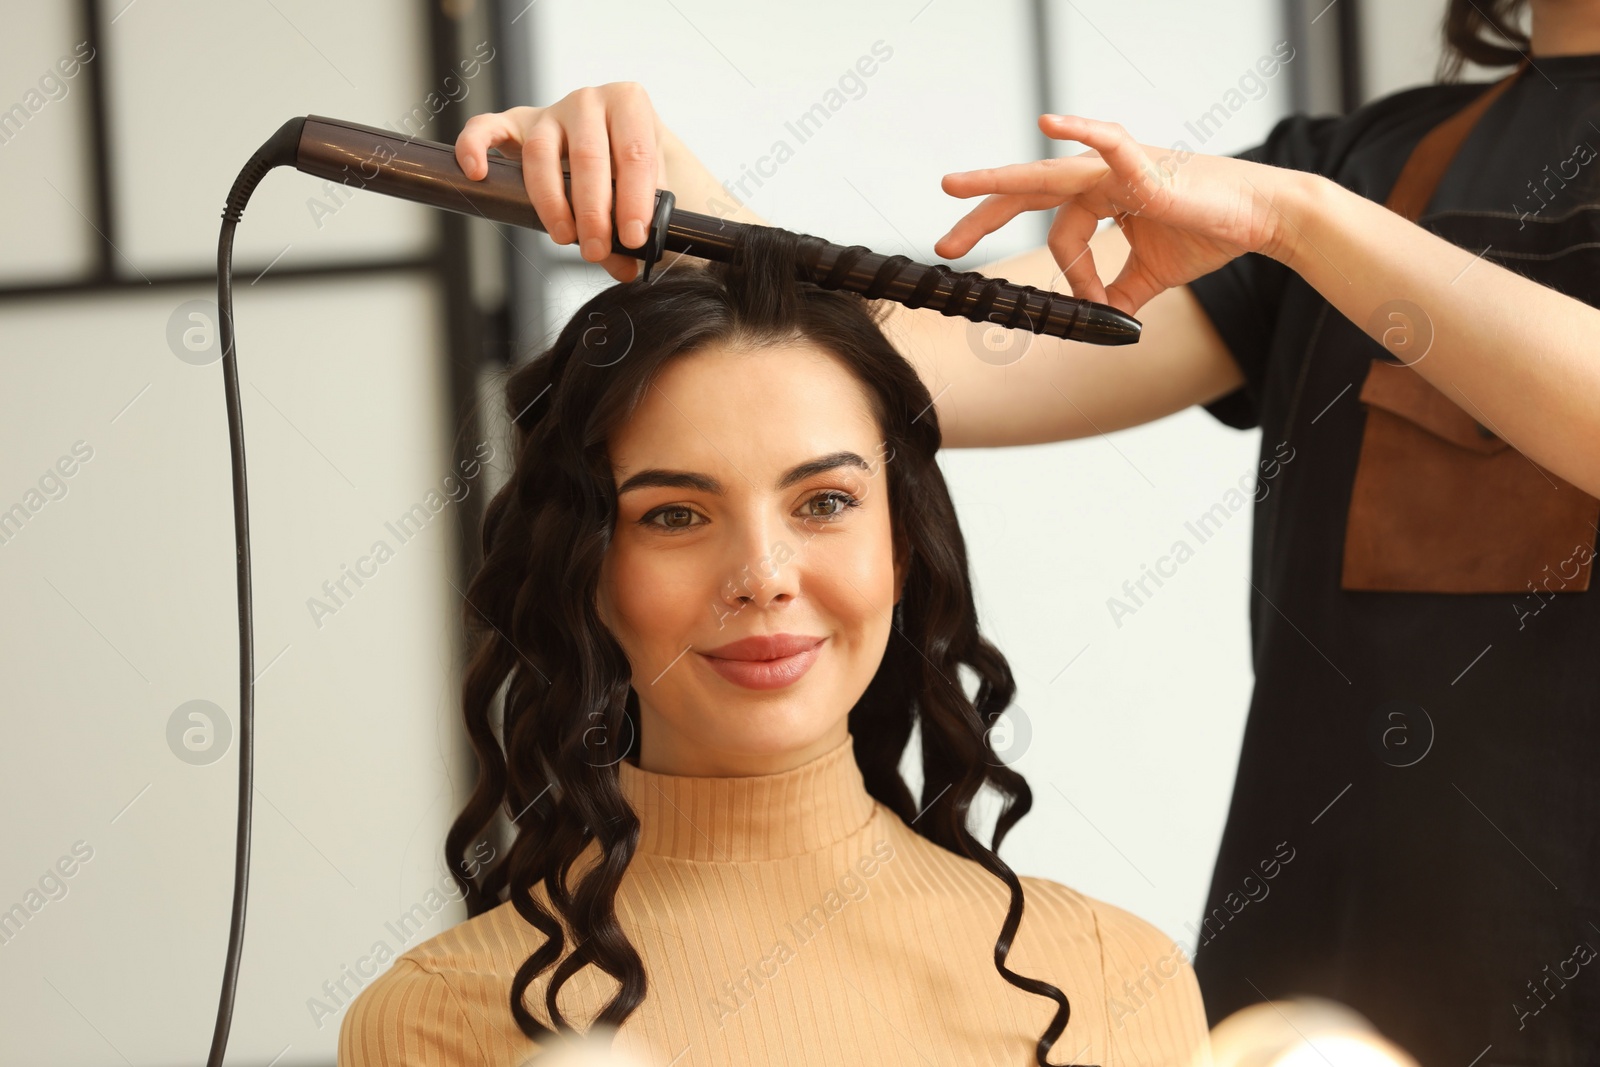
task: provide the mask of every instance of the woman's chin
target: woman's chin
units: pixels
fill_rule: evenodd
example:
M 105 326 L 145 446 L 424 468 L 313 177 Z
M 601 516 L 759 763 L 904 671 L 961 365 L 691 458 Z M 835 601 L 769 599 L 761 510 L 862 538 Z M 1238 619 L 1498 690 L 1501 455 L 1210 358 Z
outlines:
M 717 702 L 715 715 L 696 715 L 676 731 L 686 741 L 685 754 L 694 754 L 698 761 L 721 768 L 714 773 L 729 776 L 769 773 L 773 765 L 794 762 L 788 758 L 802 755 L 810 759 L 848 716 L 848 706 L 830 713 L 813 701 L 786 696 L 775 699 L 742 691 Z

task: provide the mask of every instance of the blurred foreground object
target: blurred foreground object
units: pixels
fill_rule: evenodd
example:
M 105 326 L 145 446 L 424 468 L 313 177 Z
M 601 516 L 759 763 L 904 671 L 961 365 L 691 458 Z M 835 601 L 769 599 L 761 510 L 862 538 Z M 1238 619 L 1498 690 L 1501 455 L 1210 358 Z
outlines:
M 1318 998 L 1297 998 L 1254 1004 L 1225 1018 L 1210 1032 L 1214 1067 L 1419 1067 L 1416 1061 L 1405 1051 L 1379 1034 L 1362 1015 L 1336 1002 Z
M 653 1067 L 633 1055 L 613 1050 L 610 1046 L 617 1031 L 611 1027 L 595 1024 L 588 1034 L 569 1037 L 550 1043 L 549 1048 L 529 1061 L 529 1067 Z
M 1212 1067 L 1420 1067 L 1415 1059 L 1376 1031 L 1362 1015 L 1336 1002 L 1318 998 L 1296 998 L 1252 1005 L 1227 1017 L 1210 1032 Z M 570 1037 L 550 1046 L 529 1062 L 529 1067 L 653 1067 L 636 1056 L 611 1049 L 615 1029 L 596 1025 L 587 1036 Z

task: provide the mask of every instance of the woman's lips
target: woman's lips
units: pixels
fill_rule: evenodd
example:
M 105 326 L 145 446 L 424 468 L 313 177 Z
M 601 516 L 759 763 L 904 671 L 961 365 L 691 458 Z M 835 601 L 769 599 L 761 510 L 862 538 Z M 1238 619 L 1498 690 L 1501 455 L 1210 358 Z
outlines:
M 697 653 L 714 670 L 725 679 L 746 688 L 764 690 L 781 688 L 790 685 L 806 673 L 820 653 L 824 638 L 808 649 L 791 655 L 769 660 L 741 660 L 723 659 L 703 653 Z

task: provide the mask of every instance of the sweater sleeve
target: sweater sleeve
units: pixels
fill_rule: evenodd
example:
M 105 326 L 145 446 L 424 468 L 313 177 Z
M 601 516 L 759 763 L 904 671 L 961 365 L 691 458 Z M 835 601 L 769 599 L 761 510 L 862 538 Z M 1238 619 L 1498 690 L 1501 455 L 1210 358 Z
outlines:
M 461 1003 L 442 975 L 426 969 L 411 959 L 400 958 L 382 975 L 361 992 L 351 1004 L 340 1027 L 337 1067 L 477 1067 L 487 1062 Z
M 1100 948 L 1106 1000 L 1106 1017 L 1112 1052 L 1109 1067 L 1212 1067 L 1209 1033 L 1199 986 L 1191 964 L 1183 950 L 1155 926 L 1120 907 L 1092 899 Z

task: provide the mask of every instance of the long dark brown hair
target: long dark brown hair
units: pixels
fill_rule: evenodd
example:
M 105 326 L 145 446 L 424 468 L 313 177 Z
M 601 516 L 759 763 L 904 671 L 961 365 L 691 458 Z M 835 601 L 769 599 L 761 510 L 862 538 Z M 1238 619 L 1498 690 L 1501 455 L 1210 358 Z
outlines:
M 649 280 L 612 284 L 580 307 L 550 346 L 506 378 L 506 404 L 514 435 L 514 470 L 486 508 L 481 534 L 483 559 L 462 608 L 471 649 L 463 686 L 464 718 L 478 766 L 476 785 L 446 838 L 446 859 L 473 916 L 506 901 L 547 938 L 514 975 L 509 1007 L 521 1032 L 533 1039 L 576 1032 L 556 1007 L 558 989 L 585 965 L 594 965 L 621 985 L 593 1022 L 617 1027 L 642 1004 L 648 985 L 642 961 L 616 920 L 613 900 L 639 840 L 640 822 L 619 788 L 617 762 L 638 751 L 637 700 L 624 651 L 596 614 L 598 578 L 618 508 L 606 443 L 668 361 L 718 341 L 754 347 L 803 338 L 837 358 L 860 380 L 873 402 L 887 456 L 887 496 L 897 554 L 906 560 L 902 616 L 873 679 L 847 717 L 866 790 L 929 841 L 976 862 L 1007 885 L 1011 900 L 993 952 L 995 966 L 1012 986 L 1053 1000 L 1058 1008 L 1035 1048 L 1040 1065 L 1070 1018 L 1069 998 L 1053 984 L 1017 974 L 1005 963 L 1024 910 L 1023 886 L 997 852 L 1006 834 L 1032 807 L 1031 789 L 995 752 L 988 733 L 1016 691 L 1008 661 L 978 630 L 965 545 L 936 456 L 941 440 L 936 411 L 922 381 L 880 330 L 881 306 L 853 293 L 800 279 L 799 264 L 815 262 L 822 239 L 770 227 L 749 227 L 728 264 L 674 265 Z M 1004 799 L 989 847 L 968 831 L 969 807 L 985 783 Z M 922 795 L 915 798 L 897 769 L 917 724 L 920 728 Z M 552 1024 L 537 1020 L 523 1001 L 530 982 L 553 966 L 543 1004 Z M 515 821 L 515 838 L 483 864 L 481 843 L 507 831 L 496 815 Z M 573 888 L 566 884 L 576 859 L 596 839 L 601 855 Z M 560 919 L 531 892 L 541 883 Z M 974 696 L 961 683 L 963 668 L 977 678 Z M 575 942 L 566 958 L 563 920 Z
M 1440 81 L 1454 81 L 1460 77 L 1465 62 L 1469 61 L 1484 67 L 1496 67 L 1512 65 L 1520 61 L 1530 46 L 1529 35 L 1520 28 L 1518 20 L 1528 0 L 1449 0 L 1442 26 L 1445 47 L 1440 59 L 1437 75 Z

